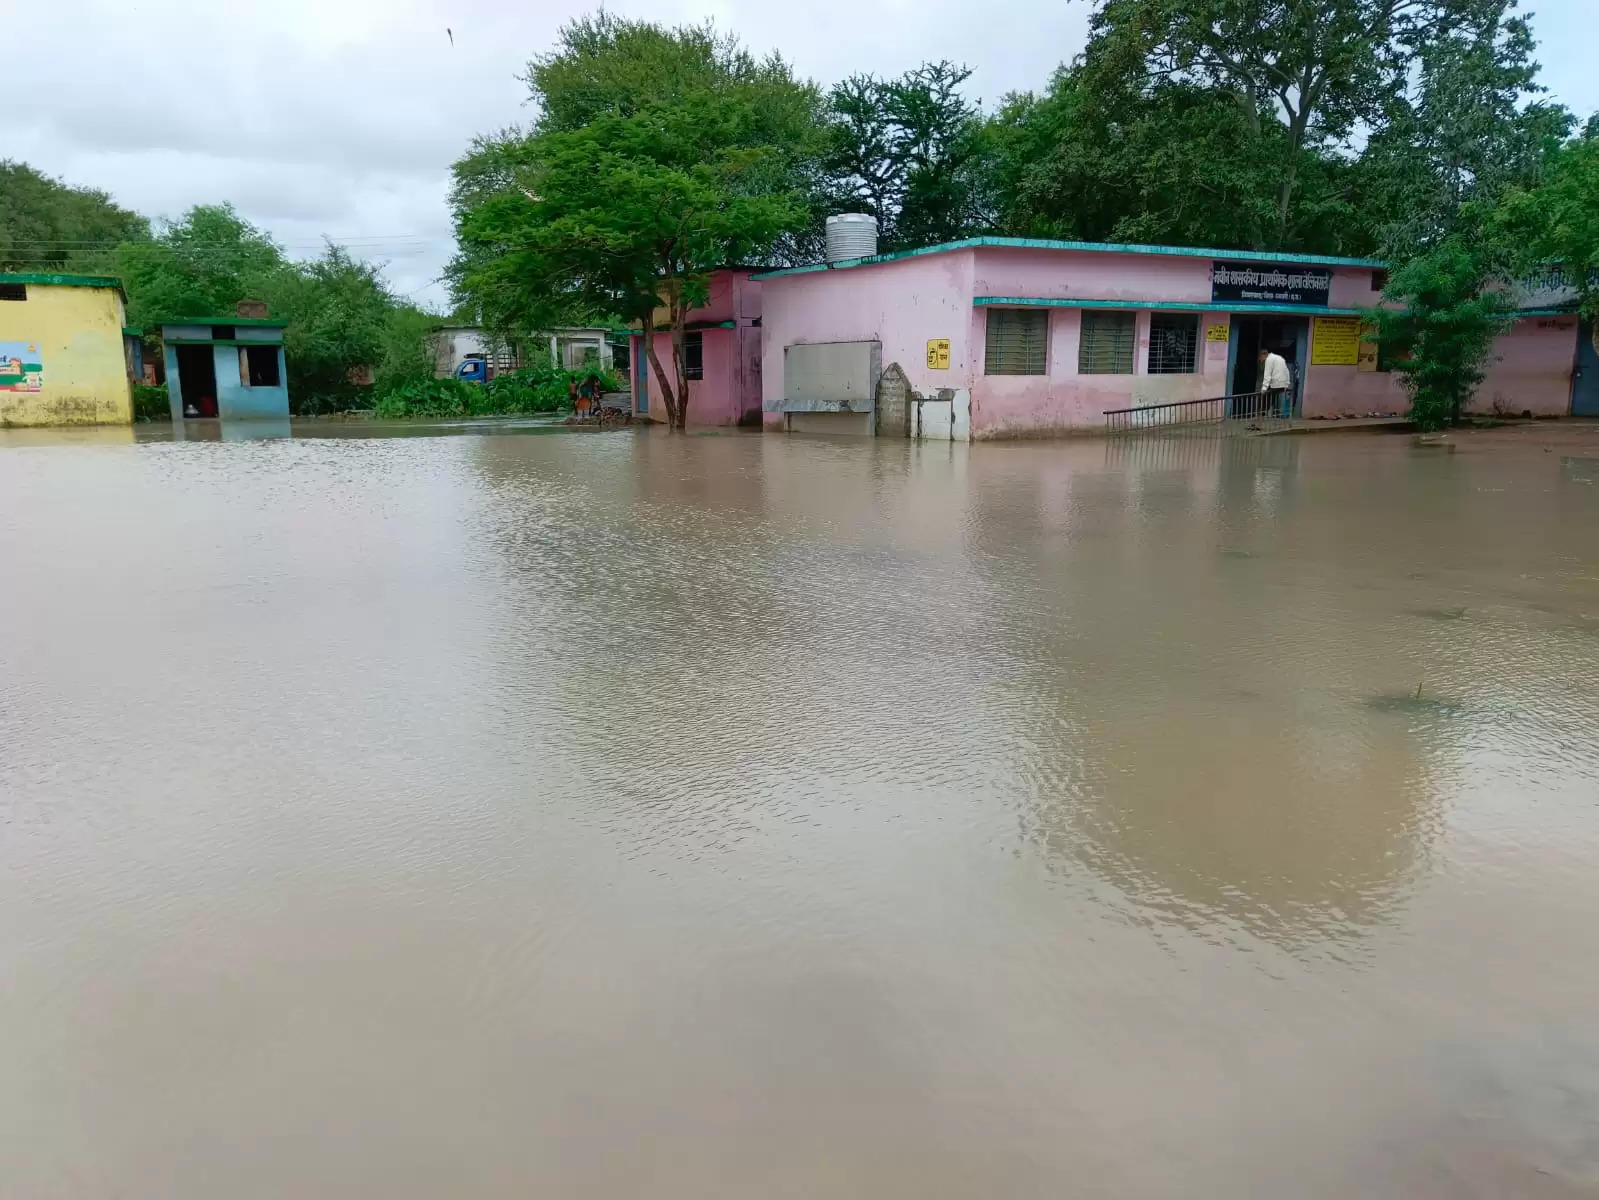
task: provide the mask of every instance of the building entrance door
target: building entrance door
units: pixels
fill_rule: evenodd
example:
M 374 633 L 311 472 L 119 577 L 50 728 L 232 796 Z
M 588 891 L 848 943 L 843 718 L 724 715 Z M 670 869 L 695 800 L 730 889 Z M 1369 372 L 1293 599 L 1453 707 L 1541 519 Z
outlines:
M 1257 353 L 1262 348 L 1274 351 L 1286 360 L 1293 383 L 1290 393 L 1289 415 L 1298 415 L 1301 409 L 1309 325 L 1307 318 L 1288 315 L 1269 314 L 1259 315 L 1244 312 L 1231 314 L 1231 368 L 1228 391 L 1231 397 L 1251 396 L 1259 391 L 1260 368 Z M 1263 414 L 1255 401 L 1240 400 L 1236 408 L 1230 401 L 1228 415 L 1237 417 L 1280 414 Z
M 185 417 L 216 418 L 218 413 L 217 384 L 212 344 L 198 345 L 180 345 L 175 348 L 179 380 L 179 391 Z
M 1572 416 L 1599 417 L 1599 344 L 1594 340 L 1599 334 L 1599 329 L 1592 321 L 1583 321 L 1579 327 L 1578 350 L 1576 369 L 1573 379 Z

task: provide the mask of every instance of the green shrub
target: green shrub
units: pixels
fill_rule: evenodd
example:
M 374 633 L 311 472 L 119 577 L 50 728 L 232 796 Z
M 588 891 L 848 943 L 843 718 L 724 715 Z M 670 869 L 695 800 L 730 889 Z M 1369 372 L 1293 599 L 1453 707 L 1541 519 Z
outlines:
M 472 414 L 472 407 L 481 389 L 456 379 L 428 379 L 408 380 L 391 386 L 380 394 L 371 412 L 376 419 L 393 419 L 427 417 L 458 417 Z
M 148 385 L 136 383 L 132 385 L 134 420 L 142 422 L 170 420 L 170 405 L 168 388 L 164 385 Z
M 538 364 L 520 370 L 498 374 L 485 386 L 481 415 L 508 415 L 558 412 L 570 406 L 570 383 L 580 384 L 590 373 L 599 374 L 604 392 L 621 390 L 621 382 L 614 373 L 596 369 L 562 370 L 547 364 Z
M 612 371 L 562 370 L 546 365 L 538 365 L 517 371 L 501 373 L 482 386 L 454 379 L 407 379 L 379 388 L 379 396 L 372 415 L 378 419 L 509 416 L 554 413 L 570 407 L 570 383 L 579 383 L 591 373 L 600 375 L 603 391 L 621 390 L 621 381 Z

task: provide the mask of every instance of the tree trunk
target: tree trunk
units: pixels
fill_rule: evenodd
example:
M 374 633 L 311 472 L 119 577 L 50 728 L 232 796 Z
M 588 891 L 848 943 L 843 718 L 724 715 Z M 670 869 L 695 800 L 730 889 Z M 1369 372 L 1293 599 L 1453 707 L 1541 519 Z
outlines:
M 1296 182 L 1298 149 L 1293 147 L 1279 191 L 1277 228 L 1275 244 L 1271 249 L 1280 251 L 1286 248 L 1286 233 L 1289 223 L 1289 215 L 1293 190 Z
M 686 429 L 686 412 L 689 401 L 688 381 L 686 372 L 685 349 L 685 326 L 687 307 L 680 299 L 675 299 L 672 308 L 673 327 L 672 336 L 673 355 L 679 401 L 672 427 L 678 429 Z
M 675 422 L 676 402 L 672 384 L 664 370 L 658 356 L 654 340 L 653 315 L 644 317 L 642 324 L 644 345 L 649 363 L 657 380 L 659 381 L 667 411 L 669 427 L 673 427 Z

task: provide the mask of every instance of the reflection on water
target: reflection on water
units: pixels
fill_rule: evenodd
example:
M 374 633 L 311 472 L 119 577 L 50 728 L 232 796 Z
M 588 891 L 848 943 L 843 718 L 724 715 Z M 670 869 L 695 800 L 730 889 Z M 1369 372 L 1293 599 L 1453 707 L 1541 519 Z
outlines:
M 160 440 L 161 433 L 169 433 L 171 440 L 179 442 L 233 442 L 285 438 L 292 436 L 290 419 L 286 416 L 279 418 L 256 418 L 236 420 L 193 418 L 167 423 L 160 423 L 160 433 L 149 431 L 142 440 Z
M 313 439 L 123 446 L 0 437 L 0 746 L 0 962 L 0 1153 L 17 1194 L 752 1195 L 1584 1195 L 1599 1182 L 1599 1037 L 1595 1037 L 1599 663 L 1598 491 L 1572 464 L 1599 457 L 1599 430 L 1502 431 L 1436 456 L 1395 437 L 1183 439 L 996 446 L 616 433 L 395 439 L 320 424 Z

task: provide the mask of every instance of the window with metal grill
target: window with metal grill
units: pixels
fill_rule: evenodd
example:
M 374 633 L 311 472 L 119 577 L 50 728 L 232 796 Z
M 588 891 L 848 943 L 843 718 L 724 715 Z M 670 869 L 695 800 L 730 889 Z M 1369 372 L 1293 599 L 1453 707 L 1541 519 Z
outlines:
M 1130 312 L 1083 310 L 1078 369 L 1080 374 L 1132 374 L 1134 369 L 1134 355 L 1136 315 Z
M 987 315 L 984 373 L 988 375 L 1042 375 L 1046 373 L 1048 311 L 1040 309 L 1020 309 L 988 308 Z
M 1147 360 L 1148 374 L 1194 373 L 1196 369 L 1199 318 L 1197 314 L 1157 313 L 1152 314 Z
M 703 332 L 695 331 L 684 334 L 684 357 L 685 377 L 690 380 L 701 380 L 703 376 Z
M 0 283 L 0 301 L 27 301 L 27 289 L 25 284 L 15 283 Z

